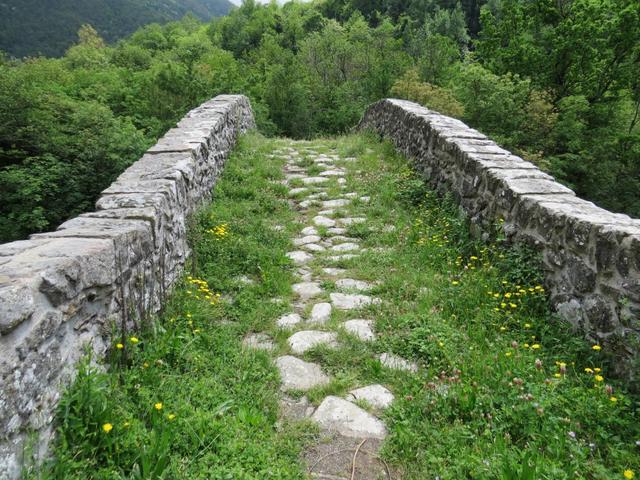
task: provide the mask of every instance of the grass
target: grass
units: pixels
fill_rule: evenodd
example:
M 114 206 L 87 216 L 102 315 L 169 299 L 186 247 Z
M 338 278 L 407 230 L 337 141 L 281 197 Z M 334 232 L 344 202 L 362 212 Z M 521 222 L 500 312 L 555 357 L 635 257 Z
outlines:
M 368 251 L 359 259 L 340 261 L 333 266 L 349 268 L 349 277 L 377 283 L 371 293 L 384 301 L 359 313 L 357 317 L 374 319 L 378 340 L 367 345 L 340 330 L 340 349 L 316 348 L 302 357 L 318 363 L 333 377 L 331 383 L 306 394 L 317 406 L 326 395 L 342 395 L 353 388 L 381 382 L 397 396 L 394 404 L 382 415 L 390 432 L 382 453 L 408 479 L 623 479 L 640 470 L 638 399 L 606 375 L 610 369 L 606 351 L 593 349 L 550 313 L 534 253 L 502 244 L 496 224 L 496 242 L 482 245 L 469 237 L 467 225 L 450 199 L 438 200 L 390 145 L 357 135 L 302 144 L 319 152 L 335 150 L 358 161 L 345 163 L 349 191 L 372 197 L 369 203 L 354 200 L 347 215 L 368 217 L 367 223 L 350 226 L 346 235 L 359 238 Z M 249 135 L 234 152 L 215 191 L 213 205 L 198 215 L 191 229 L 195 267 L 175 291 L 163 314 L 121 349 L 113 346 L 105 374 L 85 364 L 62 402 L 58 417 L 59 433 L 53 460 L 31 478 L 79 478 L 106 479 L 152 478 L 275 479 L 306 478 L 298 457 L 317 432 L 306 423 L 282 423 L 278 417 L 278 377 L 268 354 L 242 349 L 241 340 L 249 332 L 268 332 L 277 343 L 274 355 L 287 353 L 287 333 L 276 330 L 273 320 L 290 311 L 294 269 L 285 256 L 292 238 L 304 227 L 288 204 L 286 189 L 280 183 L 283 160 L 266 156 L 287 143 Z M 420 364 L 417 375 L 382 368 L 375 356 L 390 351 Z M 337 328 L 350 316 L 335 310 L 328 324 Z M 310 265 L 317 278 L 322 276 L 320 263 Z M 325 297 L 335 287 L 324 279 Z

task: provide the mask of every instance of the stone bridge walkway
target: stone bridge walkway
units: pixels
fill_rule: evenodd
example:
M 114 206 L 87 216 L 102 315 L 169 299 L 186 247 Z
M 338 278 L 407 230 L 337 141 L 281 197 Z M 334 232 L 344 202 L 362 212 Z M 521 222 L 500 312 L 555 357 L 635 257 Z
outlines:
M 349 226 L 366 223 L 369 198 L 354 190 L 347 178 L 346 166 L 356 158 L 341 157 L 334 151 L 320 154 L 305 142 L 275 151 L 274 155 L 286 158 L 285 183 L 299 222 L 304 226 L 291 242 L 296 247 L 286 255 L 296 264 L 298 281 L 291 286 L 296 299 L 293 310 L 275 320 L 277 328 L 288 334 L 289 354 L 273 358 L 282 378 L 281 410 L 283 416 L 293 419 L 309 419 L 319 425 L 323 436 L 304 456 L 311 477 L 327 480 L 392 478 L 393 473 L 377 455 L 381 442 L 388 432 L 379 414 L 394 401 L 394 394 L 383 385 L 363 383 L 355 377 L 346 397 L 327 394 L 316 409 L 304 393 L 329 385 L 332 379 L 324 370 L 322 364 L 304 360 L 305 353 L 316 348 L 340 349 L 339 333 L 346 334 L 362 342 L 376 342 L 376 334 L 373 319 L 375 308 L 382 301 L 369 293 L 376 285 L 355 277 L 349 269 L 338 267 L 357 260 L 365 251 L 357 238 L 348 237 Z M 416 365 L 390 353 L 382 353 L 376 357 L 382 368 L 416 371 Z M 273 350 L 273 339 L 265 332 L 248 335 L 244 341 L 249 348 Z M 389 231 L 395 227 L 389 225 L 381 229 Z

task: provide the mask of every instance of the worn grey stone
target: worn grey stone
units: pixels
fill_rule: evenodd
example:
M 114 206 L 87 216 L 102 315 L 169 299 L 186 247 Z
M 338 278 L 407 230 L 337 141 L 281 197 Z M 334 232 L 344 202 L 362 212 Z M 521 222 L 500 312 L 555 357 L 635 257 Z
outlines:
M 334 200 L 330 200 L 324 201 L 322 203 L 322 207 L 325 208 L 334 208 L 346 206 L 350 204 L 350 201 L 346 199 L 332 199 Z
M 181 275 L 189 253 L 186 231 L 187 218 L 207 200 L 240 133 L 255 126 L 249 102 L 244 96 L 221 95 L 192 110 L 137 161 L 124 171 L 102 194 L 96 203 L 96 210 L 65 221 L 56 231 L 37 234 L 30 240 L 0 247 L 0 386 L 0 479 L 18 478 L 25 438 L 33 436 L 34 450 L 44 456 L 53 433 L 53 417 L 62 391 L 74 378 L 77 363 L 88 351 L 95 359 L 103 356 L 109 345 L 112 325 L 120 326 L 124 308 L 128 314 L 127 330 L 132 331 L 141 319 L 154 314 Z
M 309 235 L 301 238 L 294 239 L 293 241 L 294 245 L 298 246 L 307 244 L 319 242 L 322 238 L 316 235 Z
M 316 226 L 327 227 L 334 227 L 336 223 L 335 220 L 322 216 L 317 216 L 313 218 L 313 221 Z
M 331 301 L 334 307 L 340 310 L 350 310 L 362 308 L 369 305 L 380 303 L 380 300 L 367 295 L 355 294 L 331 293 L 330 296 Z
M 305 227 L 301 232 L 302 235 L 305 236 L 317 236 L 318 234 L 318 232 L 316 228 L 312 226 L 307 226 L 309 227 Z
M 359 407 L 348 401 L 334 396 L 327 396 L 313 414 L 311 418 L 319 424 L 321 428 L 331 431 L 335 431 L 342 435 L 349 437 L 366 438 L 375 438 L 380 439 L 385 438 L 387 432 L 383 422 Z
M 337 334 L 334 332 L 329 332 L 313 330 L 309 330 L 307 331 L 302 331 L 294 333 L 288 340 L 288 343 L 291 349 L 294 354 L 302 354 L 311 349 L 321 345 L 325 345 L 332 348 L 337 346 Z
M 340 268 L 323 268 L 322 271 L 326 274 L 333 277 L 339 276 L 345 274 L 346 274 L 347 270 Z
M 380 409 L 384 409 L 391 405 L 394 400 L 394 396 L 391 391 L 379 384 L 375 384 L 356 389 L 350 391 L 346 398 L 348 400 L 354 402 L 354 401 L 363 400 L 373 407 Z
M 331 315 L 332 307 L 330 303 L 323 302 L 314 305 L 311 311 L 310 322 L 315 323 L 323 324 L 327 322 Z
M 302 322 L 302 319 L 300 315 L 296 313 L 290 313 L 280 317 L 276 321 L 277 326 L 283 329 L 287 328 L 291 328 L 298 324 Z
M 336 285 L 339 289 L 344 290 L 360 291 L 362 292 L 371 290 L 373 287 L 373 285 L 369 283 L 364 281 L 351 279 L 346 277 L 345 279 L 341 279 L 336 281 Z
M 292 285 L 292 289 L 294 293 L 304 300 L 312 298 L 321 294 L 323 291 L 319 283 L 315 282 L 303 282 Z
M 325 177 L 306 177 L 301 179 L 302 182 L 306 185 L 312 185 L 324 183 L 328 181 L 329 181 L 329 179 Z
M 331 251 L 338 252 L 349 252 L 359 250 L 360 248 L 359 244 L 355 243 L 348 242 L 346 243 L 342 243 L 335 245 L 333 245 L 330 249 Z
M 287 253 L 286 256 L 290 259 L 297 265 L 303 265 L 313 259 L 312 255 L 306 252 L 302 251 L 293 251 Z
M 415 167 L 429 185 L 440 194 L 451 194 L 469 219 L 472 236 L 484 239 L 492 237 L 494 225 L 502 222 L 503 233 L 509 242 L 525 243 L 543 254 L 545 281 L 554 308 L 580 335 L 601 340 L 609 352 L 616 357 L 615 371 L 630 380 L 638 380 L 637 362 L 640 357 L 640 330 L 628 327 L 624 319 L 634 311 L 640 311 L 640 291 L 634 292 L 635 279 L 640 278 L 640 264 L 634 264 L 631 247 L 640 237 L 640 220 L 607 211 L 577 197 L 575 193 L 532 164 L 499 147 L 485 136 L 460 122 L 406 100 L 386 99 L 369 106 L 359 126 L 389 138 L 401 152 L 408 156 Z
M 347 332 L 357 337 L 363 341 L 372 341 L 376 339 L 375 334 L 373 331 L 373 321 L 369 320 L 361 319 L 353 319 L 345 322 L 344 327 Z
M 293 356 L 284 356 L 276 358 L 276 365 L 280 373 L 282 384 L 281 388 L 285 391 L 306 391 L 312 388 L 328 384 L 330 379 L 327 375 L 323 373 L 321 367 L 313 363 L 306 362 Z
M 347 217 L 345 218 L 338 219 L 338 223 L 342 226 L 349 226 L 351 225 L 365 223 L 367 218 L 363 217 Z
M 309 243 L 302 246 L 303 249 L 313 252 L 322 252 L 326 251 L 326 248 L 321 245 L 314 243 Z

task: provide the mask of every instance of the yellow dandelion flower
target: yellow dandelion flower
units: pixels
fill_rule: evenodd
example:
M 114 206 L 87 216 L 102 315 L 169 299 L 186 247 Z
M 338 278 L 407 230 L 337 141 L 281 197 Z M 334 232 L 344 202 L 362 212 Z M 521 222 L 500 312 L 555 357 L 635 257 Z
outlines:
M 167 415 L 168 420 L 170 420 L 170 421 L 175 419 L 176 417 L 176 415 L 172 413 Z
M 612 397 L 611 395 L 610 400 L 612 403 L 616 403 L 618 401 L 617 397 L 613 396 Z
M 154 408 L 159 411 L 162 410 L 163 406 L 163 403 L 159 402 L 154 404 Z
M 525 323 L 524 326 L 524 328 L 528 329 L 531 328 L 531 324 L 527 323 Z
M 533 349 L 537 349 L 536 350 L 541 348 L 541 345 L 540 345 L 536 343 L 536 344 L 531 345 L 532 350 Z
M 452 285 L 456 286 L 454 285 L 459 285 L 459 281 L 453 280 L 455 281 L 450 282 L 452 283 Z
M 124 347 L 125 346 L 121 343 L 117 343 L 116 346 L 117 349 L 123 349 Z
M 600 373 L 601 372 L 601 368 L 595 367 L 594 370 L 596 373 Z
M 139 343 L 139 339 L 137 337 L 133 336 L 134 337 L 130 337 L 130 341 L 132 344 L 136 344 Z
M 113 425 L 110 423 L 106 423 L 102 425 L 102 429 L 105 433 L 109 433 L 113 428 Z
M 512 356 L 512 352 L 509 351 L 505 353 L 505 356 L 508 357 Z
M 600 375 L 597 375 L 594 377 L 597 382 L 602 382 L 604 379 L 604 377 Z
M 592 350 L 597 351 L 599 351 L 603 348 L 599 345 L 593 345 L 592 348 Z
M 634 478 L 635 476 L 634 472 L 632 470 L 628 469 L 623 472 L 623 477 L 624 475 L 625 479 L 630 480 Z
M 591 368 L 588 367 L 584 369 L 585 372 L 590 374 L 594 373 L 594 370 Z
M 560 373 L 556 373 L 555 372 L 554 377 L 559 378 L 561 378 L 562 375 Z

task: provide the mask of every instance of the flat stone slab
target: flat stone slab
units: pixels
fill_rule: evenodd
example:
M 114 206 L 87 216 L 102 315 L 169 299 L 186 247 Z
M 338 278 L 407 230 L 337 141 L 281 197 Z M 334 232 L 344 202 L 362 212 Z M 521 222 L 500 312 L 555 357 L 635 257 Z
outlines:
M 387 408 L 393 401 L 395 397 L 387 388 L 379 384 L 372 385 L 352 390 L 349 393 L 346 397 L 346 399 L 353 402 L 359 400 L 363 400 L 365 401 L 374 408 L 383 409 Z
M 366 222 L 366 218 L 364 217 L 346 217 L 348 218 L 343 218 L 339 219 L 339 224 L 343 226 L 347 226 L 355 224 L 358 224 Z
M 328 232 L 334 235 L 342 235 L 346 233 L 348 231 L 344 228 L 338 227 L 330 227 L 332 228 L 328 228 Z
M 307 226 L 309 227 L 305 227 L 301 232 L 302 235 L 305 236 L 315 236 L 319 233 L 318 232 L 316 228 L 312 226 Z
M 380 300 L 366 295 L 358 294 L 331 293 L 330 296 L 331 301 L 334 307 L 340 310 L 347 310 L 358 309 L 372 304 L 376 304 L 380 303 Z
M 309 299 L 321 294 L 323 291 L 319 283 L 315 282 L 302 282 L 291 285 L 293 290 L 301 299 Z
M 339 276 L 344 274 L 348 271 L 346 269 L 336 268 L 323 268 L 322 271 L 326 274 L 330 276 Z
M 386 429 L 382 421 L 367 412 L 351 402 L 335 396 L 327 396 L 314 413 L 311 418 L 319 424 L 322 429 L 333 431 L 348 437 L 384 439 L 387 433 Z
M 311 330 L 306 331 L 301 331 L 294 334 L 288 339 L 289 346 L 295 354 L 301 354 L 319 345 L 326 345 L 333 348 L 337 346 L 337 334 L 334 332 L 330 332 Z
M 373 331 L 373 321 L 369 320 L 361 319 L 353 319 L 345 322 L 344 327 L 347 332 L 357 337 L 363 341 L 373 341 L 376 337 Z
M 296 313 L 290 313 L 282 316 L 276 321 L 276 325 L 280 328 L 284 329 L 287 328 L 291 328 L 298 324 L 302 322 L 302 319 L 300 315 Z
M 363 291 L 367 291 L 372 289 L 373 285 L 369 283 L 364 281 L 347 278 L 336 281 L 336 286 L 340 289 L 344 290 Z
M 313 259 L 312 255 L 306 252 L 302 251 L 294 251 L 286 253 L 286 256 L 293 261 L 296 265 L 300 265 L 304 264 Z
M 335 199 L 331 200 L 323 201 L 322 204 L 323 208 L 334 208 L 346 206 L 350 204 L 350 201 L 347 199 Z
M 268 351 L 272 351 L 275 347 L 274 343 L 270 336 L 264 333 L 253 333 L 248 335 L 244 338 L 242 343 L 244 347 L 252 349 Z
M 313 223 L 318 226 L 325 227 L 334 227 L 336 224 L 335 220 L 322 216 L 317 216 L 313 218 Z
M 360 255 L 354 254 L 343 254 L 339 255 L 335 255 L 326 257 L 328 260 L 336 262 L 353 259 L 354 258 L 356 258 Z
M 386 367 L 392 369 L 407 371 L 413 372 L 413 373 L 417 372 L 418 368 L 417 364 L 413 362 L 410 362 L 402 358 L 391 353 L 384 353 L 379 356 L 380 363 Z
M 330 303 L 322 302 L 324 303 L 319 303 L 313 306 L 310 318 L 310 322 L 322 324 L 326 323 L 329 319 L 331 315 L 332 307 Z
M 329 177 L 333 176 L 336 177 L 340 177 L 345 175 L 345 172 L 342 170 L 332 169 L 334 170 L 326 170 L 320 173 L 319 175 L 325 177 Z
M 342 243 L 335 245 L 331 246 L 331 250 L 335 252 L 346 252 L 358 250 L 360 249 L 360 246 L 356 243 L 346 242 L 348 243 Z
M 322 252 L 326 251 L 326 248 L 316 243 L 309 243 L 302 246 L 303 249 L 313 252 Z
M 305 187 L 301 187 L 297 188 L 293 188 L 289 190 L 289 195 L 293 196 L 297 195 L 301 193 L 307 192 L 309 189 Z
M 329 180 L 327 177 L 323 177 L 317 176 L 319 177 L 306 177 L 301 179 L 302 183 L 306 185 L 320 184 L 323 183 L 327 182 Z
M 327 375 L 322 372 L 321 367 L 316 364 L 304 361 L 293 356 L 283 356 L 276 359 L 276 365 L 280 373 L 282 383 L 281 388 L 285 391 L 298 390 L 305 391 L 315 387 L 328 384 L 330 379 Z
M 299 246 L 311 243 L 315 243 L 320 241 L 321 239 L 322 238 L 316 235 L 306 235 L 306 236 L 299 238 L 294 239 L 293 241 L 294 245 Z

